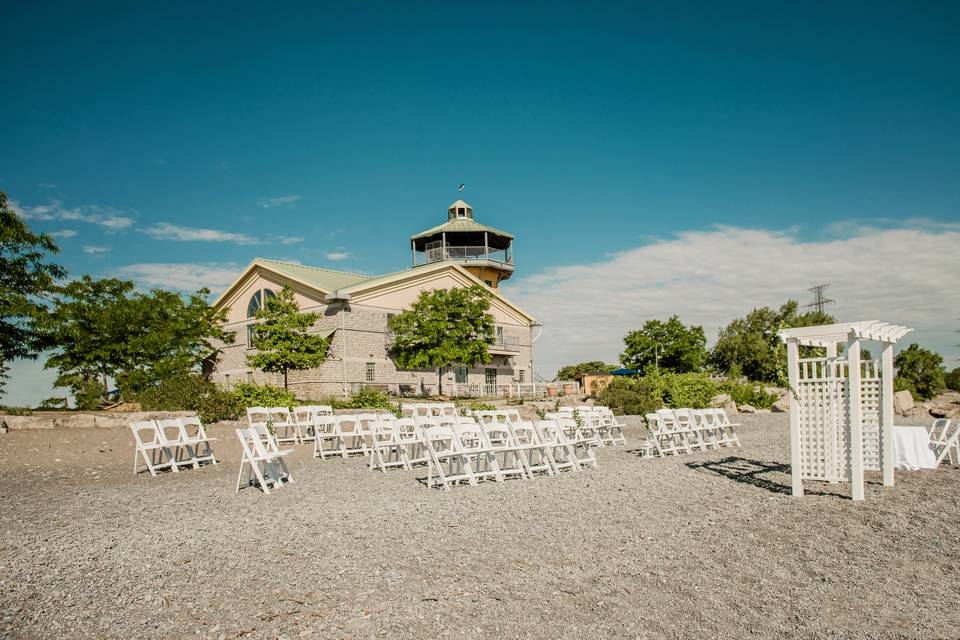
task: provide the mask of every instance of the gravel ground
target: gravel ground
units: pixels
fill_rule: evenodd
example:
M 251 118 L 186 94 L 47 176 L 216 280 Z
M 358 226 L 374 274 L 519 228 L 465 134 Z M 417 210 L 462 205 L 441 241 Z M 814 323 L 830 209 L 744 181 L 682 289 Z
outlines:
M 290 462 L 297 481 L 267 496 L 254 489 L 233 492 L 240 448 L 228 426 L 213 426 L 221 465 L 156 477 L 131 475 L 132 443 L 128 431 L 97 429 L 16 432 L 0 435 L 3 521 L 0 543 L 0 636 L 18 638 L 350 638 L 365 637 L 428 638 L 683 638 L 858 637 L 957 638 L 960 627 L 956 588 L 960 581 L 960 469 L 898 473 L 896 488 L 883 489 L 876 474 L 868 474 L 867 501 L 854 505 L 844 485 L 808 485 L 813 491 L 801 500 L 789 497 L 787 417 L 769 414 L 741 417 L 743 448 L 664 459 L 640 459 L 630 451 L 640 433 L 633 431 L 627 447 L 599 451 L 599 468 L 579 474 L 459 488 L 449 493 L 424 488 L 413 472 L 370 473 L 362 459 L 319 462 L 303 447 Z

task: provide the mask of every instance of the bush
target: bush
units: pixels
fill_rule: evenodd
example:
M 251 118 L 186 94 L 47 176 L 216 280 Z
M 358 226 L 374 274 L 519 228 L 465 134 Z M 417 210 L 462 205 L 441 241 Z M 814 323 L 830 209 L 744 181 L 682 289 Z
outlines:
M 363 386 L 350 398 L 345 400 L 341 399 L 332 399 L 331 404 L 334 408 L 341 409 L 380 409 L 390 411 L 398 415 L 400 414 L 400 408 L 399 404 L 395 403 L 388 394 L 381 390 L 374 387 L 367 386 Z
M 496 406 L 492 404 L 476 401 L 470 401 L 472 402 L 460 404 L 460 407 L 465 407 L 472 411 L 491 411 L 496 410 Z
M 704 408 L 709 406 L 710 400 L 720 392 L 721 385 L 703 373 L 687 373 L 681 374 L 663 373 L 663 374 L 647 376 L 646 378 L 661 397 L 664 405 L 670 408 Z
M 769 409 L 777 400 L 779 396 L 776 394 L 767 392 L 762 385 L 754 383 L 744 383 L 733 381 L 729 381 L 721 385 L 722 392 L 728 393 L 731 397 L 738 405 L 747 404 L 759 409 Z
M 663 400 L 659 390 L 645 378 L 616 377 L 597 394 L 597 403 L 607 406 L 616 413 L 631 415 L 642 415 L 656 410 L 663 407 Z
M 209 423 L 240 418 L 244 413 L 246 406 L 236 395 L 221 389 L 207 379 L 197 375 L 187 375 L 164 380 L 157 386 L 143 390 L 135 395 L 134 400 L 140 404 L 144 411 L 195 411 L 203 423 Z
M 243 408 L 254 407 L 291 407 L 297 403 L 293 393 L 285 389 L 269 385 L 260 385 L 249 383 L 239 383 L 234 386 L 232 393 L 242 404 Z

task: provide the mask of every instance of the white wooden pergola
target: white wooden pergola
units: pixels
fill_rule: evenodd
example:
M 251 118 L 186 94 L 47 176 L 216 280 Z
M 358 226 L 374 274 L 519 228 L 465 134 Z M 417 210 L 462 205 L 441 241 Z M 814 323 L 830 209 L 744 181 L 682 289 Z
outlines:
M 882 470 L 884 486 L 894 486 L 893 420 L 893 346 L 912 329 L 875 320 L 785 329 L 778 334 L 787 344 L 789 381 L 792 392 L 790 398 L 791 460 L 793 496 L 803 496 L 803 481 L 850 482 L 853 500 L 864 500 L 864 470 Z M 875 341 L 881 344 L 880 359 L 862 360 L 861 341 Z M 800 346 L 826 348 L 826 357 L 800 358 Z M 837 344 L 845 344 L 845 355 L 837 357 Z

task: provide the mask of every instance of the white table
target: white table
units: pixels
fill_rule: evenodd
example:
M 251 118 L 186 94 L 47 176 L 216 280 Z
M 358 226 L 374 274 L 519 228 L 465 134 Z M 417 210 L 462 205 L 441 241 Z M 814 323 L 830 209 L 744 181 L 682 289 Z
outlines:
M 936 457 L 930 446 L 930 441 L 927 429 L 921 426 L 895 426 L 893 427 L 894 461 L 895 468 L 911 470 L 936 468 Z

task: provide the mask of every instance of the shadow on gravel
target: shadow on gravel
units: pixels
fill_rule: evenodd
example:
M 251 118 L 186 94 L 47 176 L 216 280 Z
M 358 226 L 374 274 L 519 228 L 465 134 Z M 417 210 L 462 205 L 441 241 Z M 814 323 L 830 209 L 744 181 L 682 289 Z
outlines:
M 754 486 L 775 493 L 786 495 L 791 495 L 792 489 L 788 479 L 786 483 L 762 476 L 766 474 L 784 474 L 789 478 L 791 465 L 761 461 L 736 456 L 732 456 L 717 460 L 692 462 L 685 464 L 689 469 L 707 471 L 740 483 Z M 850 499 L 850 497 L 836 492 L 816 490 L 812 490 L 805 486 L 803 491 L 808 495 L 829 496 Z

